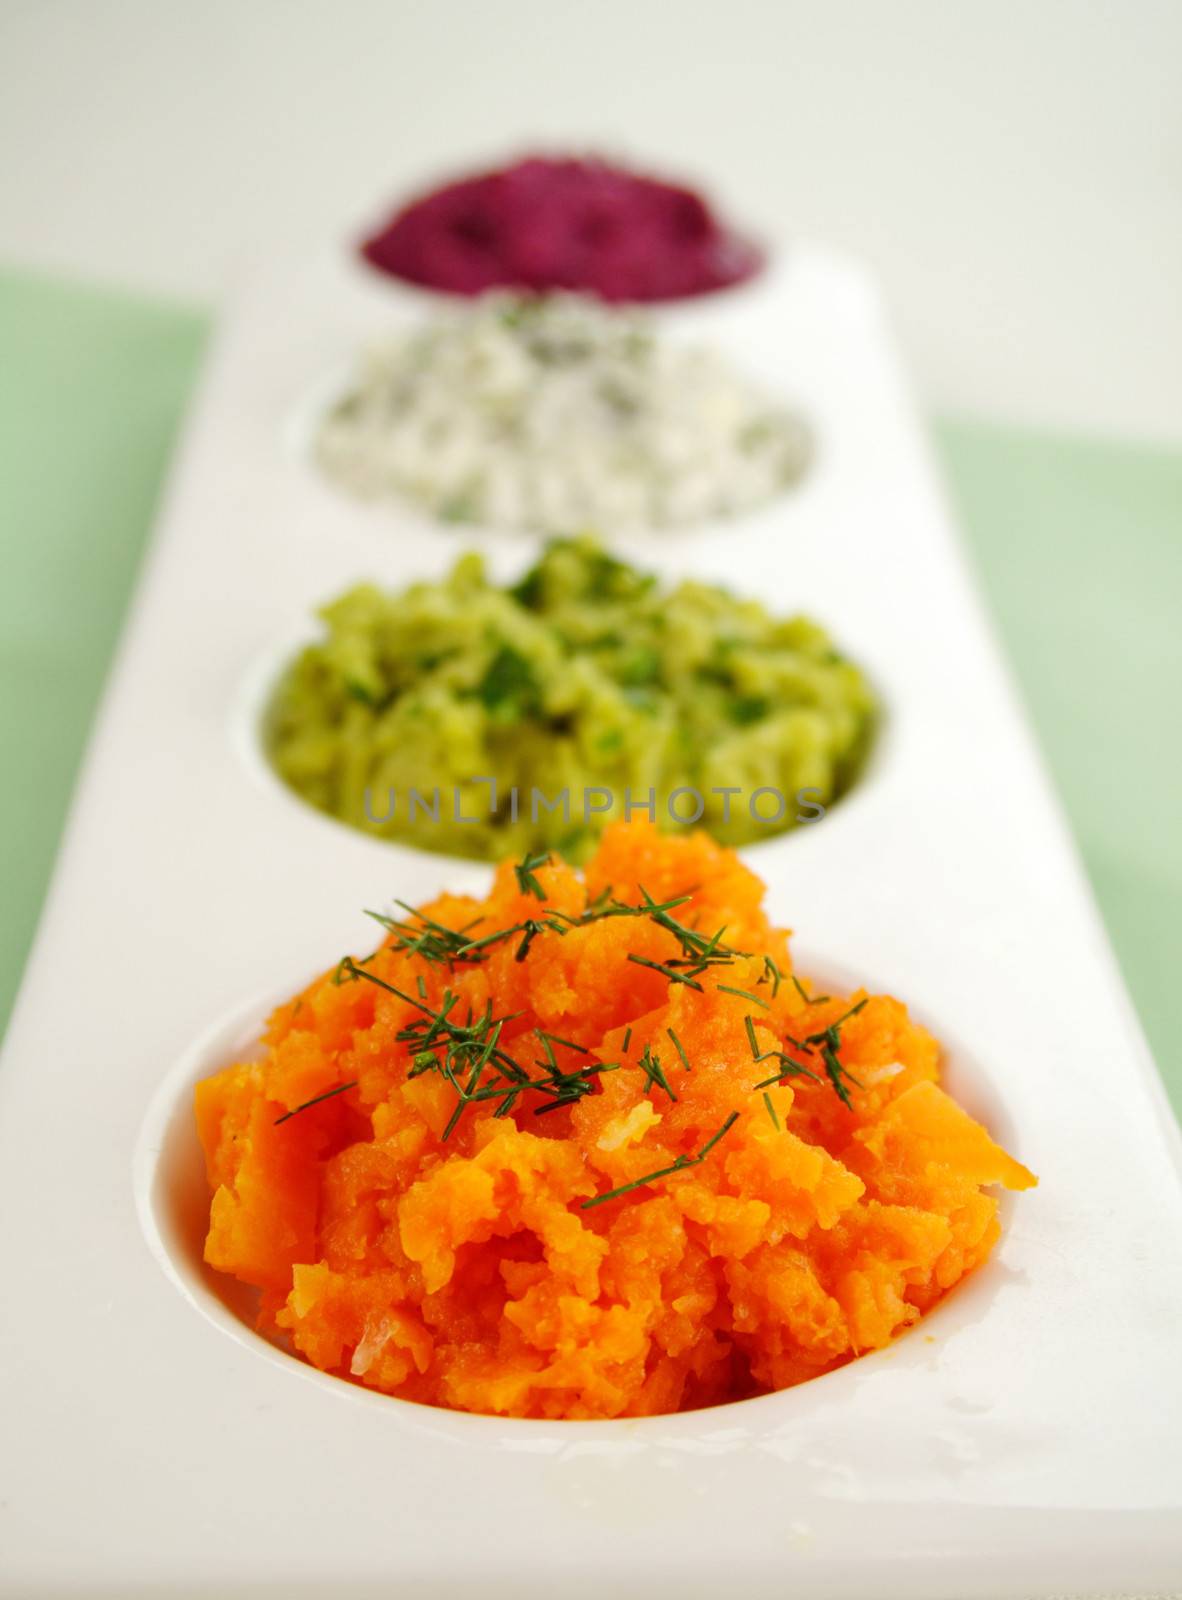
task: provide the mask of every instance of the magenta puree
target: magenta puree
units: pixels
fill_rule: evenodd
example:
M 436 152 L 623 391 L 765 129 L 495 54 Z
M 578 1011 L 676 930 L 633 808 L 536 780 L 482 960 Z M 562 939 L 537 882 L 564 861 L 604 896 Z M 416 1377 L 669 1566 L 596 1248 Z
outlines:
M 530 157 L 505 168 L 460 179 L 412 201 L 362 246 L 362 255 L 378 270 L 432 289 L 471 297 L 492 288 L 583 291 L 612 302 L 672 300 L 725 288 L 750 278 L 762 265 L 762 252 L 724 226 L 698 193 L 597 159 Z

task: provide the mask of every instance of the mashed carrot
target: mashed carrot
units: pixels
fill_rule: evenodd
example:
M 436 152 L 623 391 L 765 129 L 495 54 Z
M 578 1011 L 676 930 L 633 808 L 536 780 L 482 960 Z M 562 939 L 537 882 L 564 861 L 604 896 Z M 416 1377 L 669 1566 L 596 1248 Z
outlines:
M 408 1400 L 478 1412 L 553 1418 L 637 1416 L 710 1405 L 796 1384 L 891 1341 L 988 1256 L 999 1234 L 993 1184 L 1021 1190 L 1036 1180 L 938 1086 L 938 1045 L 890 996 L 821 996 L 791 974 L 786 933 L 769 926 L 760 881 L 733 855 L 702 835 L 671 839 L 635 822 L 610 829 L 582 879 L 562 862 L 504 863 L 485 902 L 448 896 L 396 922 L 371 958 L 343 963 L 271 1015 L 261 1059 L 234 1065 L 197 1086 L 196 1112 L 212 1196 L 205 1260 L 260 1290 L 259 1326 L 321 1369 Z

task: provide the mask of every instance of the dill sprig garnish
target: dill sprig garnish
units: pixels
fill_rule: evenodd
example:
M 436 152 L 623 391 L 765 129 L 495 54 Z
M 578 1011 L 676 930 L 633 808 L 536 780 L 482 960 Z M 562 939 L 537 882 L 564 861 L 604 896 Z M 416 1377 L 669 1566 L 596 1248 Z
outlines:
M 680 1155 L 673 1163 L 630 1182 L 591 1198 L 582 1203 L 581 1209 L 588 1209 L 619 1197 L 660 1179 L 688 1169 L 700 1164 L 739 1118 L 739 1111 L 733 1111 L 718 1130 L 694 1156 Z
M 521 862 L 515 865 L 514 871 L 519 889 L 522 894 L 531 894 L 540 901 L 545 901 L 547 897 L 544 888 L 534 874 L 537 869 L 549 863 L 551 858 L 549 852 L 528 854 Z
M 391 934 L 396 948 L 411 956 L 419 955 L 433 965 L 447 965 L 479 959 L 465 954 L 468 943 L 465 936 L 469 928 L 476 926 L 474 922 L 459 930 L 453 930 L 427 917 L 422 912 L 397 899 L 394 903 L 418 921 L 420 927 L 371 910 L 364 913 L 377 922 Z
M 852 1109 L 852 1102 L 847 1085 L 847 1082 L 861 1089 L 861 1083 L 849 1073 L 841 1062 L 834 1048 L 827 1044 L 822 1050 L 822 1058 L 827 1076 L 832 1087 L 845 1106 Z
M 373 911 L 367 913 L 391 934 L 393 946 L 409 956 L 421 956 L 433 965 L 477 964 L 491 948 L 521 934 L 514 959 L 525 962 L 536 938 L 544 931 L 564 936 L 570 929 L 617 917 L 648 918 L 677 939 L 681 954 L 660 965 L 638 957 L 631 958 L 664 972 L 671 979 L 701 990 L 695 979 L 711 966 L 731 964 L 748 953 L 722 943 L 724 927 L 708 937 L 670 915 L 693 898 L 688 892 L 659 903 L 641 886 L 642 904 L 634 905 L 614 899 L 609 886 L 596 895 L 578 916 L 552 908 L 543 917 L 529 918 L 475 938 L 465 937 L 481 918 L 458 930 L 449 929 L 403 901 L 394 902 L 415 921 L 404 921 Z M 548 853 L 528 854 L 514 869 L 520 891 L 546 902 L 546 891 L 535 874 L 537 869 L 552 860 Z
M 664 1090 L 670 1100 L 676 1101 L 677 1097 L 669 1084 L 658 1055 L 652 1051 L 651 1046 L 646 1045 L 637 1064 L 645 1074 L 645 1087 L 646 1091 L 655 1084 Z
M 507 1117 L 526 1092 L 547 1096 L 534 1110 L 536 1115 L 568 1107 L 593 1090 L 597 1076 L 617 1069 L 620 1063 L 596 1061 L 588 1048 L 539 1028 L 533 1030 L 544 1056 L 533 1063 L 544 1070 L 533 1076 L 501 1043 L 504 1026 L 520 1017 L 521 1012 L 495 1017 L 490 1000 L 478 1016 L 469 1006 L 462 1022 L 455 1011 L 460 999 L 455 991 L 446 987 L 437 1007 L 411 995 L 346 957 L 338 969 L 339 981 L 367 981 L 411 1005 L 420 1013 L 395 1033 L 396 1041 L 410 1046 L 411 1062 L 407 1075 L 412 1078 L 435 1070 L 447 1081 L 456 1094 L 456 1102 L 440 1139 L 445 1143 L 469 1105 L 496 1101 L 493 1117 Z M 559 1065 L 555 1045 L 585 1058 L 574 1069 Z
M 758 1063 L 770 1058 L 779 1059 L 781 1070 L 774 1076 L 754 1085 L 757 1090 L 793 1076 L 806 1076 L 817 1082 L 827 1081 L 844 1105 L 852 1110 L 849 1086 L 864 1087 L 845 1066 L 839 1055 L 842 1026 L 861 1011 L 868 1002 L 865 996 L 853 1005 L 840 1017 L 822 1029 L 799 1039 L 786 1034 L 786 1043 L 801 1055 L 819 1056 L 824 1078 L 784 1051 L 759 1052 L 754 1030 L 754 1020 L 748 1015 L 744 1020 L 754 1060 Z M 822 1002 L 818 999 L 806 1002 L 814 1005 Z
M 542 1043 L 545 1059 L 534 1063 L 547 1069 L 543 1079 L 530 1080 L 530 1087 L 550 1093 L 552 1098 L 535 1109 L 535 1115 L 541 1115 L 573 1104 L 594 1089 L 594 1078 L 605 1072 L 617 1070 L 620 1064 L 596 1062 L 589 1066 L 581 1066 L 571 1071 L 564 1071 L 558 1065 L 553 1047 L 556 1043 L 588 1057 L 590 1053 L 585 1048 L 548 1033 L 541 1029 L 535 1029 L 535 1034 Z
M 693 1070 L 687 1054 L 681 1042 L 672 1027 L 667 1027 L 665 1031 L 673 1044 L 687 1073 Z
M 644 903 L 636 909 L 642 914 L 648 915 L 652 921 L 674 935 L 681 946 L 683 956 L 709 964 L 721 963 L 728 964 L 748 953 L 721 943 L 725 927 L 718 929 L 710 938 L 675 919 L 669 912 L 692 899 L 691 895 L 683 895 L 662 904 L 653 901 L 644 887 L 639 886 Z
M 463 942 L 457 953 L 459 959 L 479 959 L 476 953 L 506 940 L 524 928 L 524 923 L 517 923 L 505 928 L 496 930 L 478 939 Z
M 549 927 L 549 923 L 530 918 L 523 925 L 523 936 L 515 953 L 516 962 L 522 962 L 527 958 L 531 946 L 535 938 Z
M 629 951 L 627 959 L 631 962 L 654 970 L 662 974 L 672 982 L 683 984 L 699 992 L 703 992 L 702 985 L 696 982 L 692 972 L 684 972 L 676 970 L 672 965 L 653 961 Z
M 770 1009 L 769 1003 L 753 992 L 719 983 L 716 988 L 720 991 L 746 999 L 764 1009 Z
M 350 1089 L 357 1087 L 357 1080 L 353 1080 L 334 1087 L 298 1105 L 275 1119 L 273 1125 L 277 1126 L 311 1107 L 338 1095 Z
M 582 927 L 601 921 L 619 917 L 634 918 L 652 917 L 654 921 L 661 915 L 688 902 L 693 897 L 684 893 L 665 902 L 653 902 L 642 887 L 640 892 L 645 898 L 644 904 L 634 905 L 614 898 L 609 889 L 600 892 L 588 903 L 583 912 L 575 915 L 555 909 L 550 914 L 562 920 L 570 927 Z
M 804 988 L 795 974 L 790 974 L 790 979 L 799 997 L 806 1006 L 813 1007 L 830 1002 L 831 997 L 827 994 L 810 996 Z
M 566 1039 L 547 1030 L 543 1036 L 551 1041 L 564 1047 L 578 1052 L 584 1055 L 592 1055 L 591 1051 L 588 1047 Z M 543 1030 L 537 1030 L 541 1035 Z
M 805 1076 L 819 1083 L 824 1080 L 802 1063 L 797 1061 L 782 1050 L 774 1049 L 760 1052 L 754 1031 L 755 1025 L 754 1020 L 749 1014 L 743 1019 L 753 1059 L 756 1064 L 761 1064 L 764 1060 L 775 1059 L 781 1064 L 776 1074 L 756 1084 L 753 1088 L 760 1090 L 794 1076 Z
M 476 954 L 508 940 L 520 933 L 524 935 L 516 955 L 517 960 L 524 960 L 534 939 L 543 931 L 555 932 L 562 938 L 569 930 L 555 913 L 543 918 L 529 918 L 488 934 L 478 939 L 464 942 L 457 951 L 456 960 L 481 959 Z
M 860 1012 L 868 1002 L 865 997 L 853 1005 L 840 1017 L 821 1031 L 806 1036 L 803 1045 L 807 1048 L 819 1049 L 826 1075 L 832 1087 L 847 1108 L 853 1108 L 847 1085 L 862 1088 L 861 1083 L 846 1069 L 838 1054 L 840 1046 L 840 1031 L 845 1022 Z
M 535 1116 L 570 1107 L 595 1089 L 600 1074 L 618 1069 L 620 1062 L 597 1062 L 589 1048 L 535 1027 L 543 1053 L 530 1072 L 505 1047 L 502 1030 L 522 1013 L 494 1017 L 491 1000 L 480 1015 L 459 1017 L 460 994 L 445 984 L 438 1006 L 431 1005 L 422 973 L 415 974 L 417 998 L 367 968 L 379 951 L 362 958 L 344 957 L 333 975 L 334 984 L 364 980 L 395 996 L 419 1013 L 394 1036 L 410 1048 L 409 1078 L 437 1071 L 453 1089 L 457 1100 L 441 1136 L 446 1141 L 470 1104 L 492 1104 L 496 1119 L 512 1114 L 525 1095 L 544 1097 L 532 1108 Z M 594 896 L 576 916 L 550 906 L 536 871 L 551 861 L 549 853 L 529 853 L 514 869 L 519 889 L 545 905 L 539 915 L 472 937 L 482 917 L 453 930 L 403 901 L 394 901 L 409 920 L 369 912 L 391 937 L 389 943 L 399 953 L 447 970 L 480 964 L 496 948 L 515 938 L 514 962 L 526 962 L 536 939 L 549 931 L 562 938 L 572 930 L 617 917 L 646 919 L 673 937 L 678 953 L 661 962 L 629 951 L 625 959 L 699 993 L 706 992 L 698 979 L 706 972 L 752 958 L 751 953 L 724 943 L 725 927 L 708 934 L 672 914 L 694 899 L 691 891 L 658 901 L 639 885 L 639 904 L 616 899 L 609 885 Z M 828 1026 L 800 1039 L 786 1034 L 783 1047 L 760 1051 L 752 1015 L 743 1019 L 754 1062 L 776 1061 L 777 1072 L 754 1086 L 756 1092 L 798 1076 L 829 1085 L 848 1108 L 849 1086 L 862 1087 L 840 1060 L 841 1026 L 865 1006 L 864 998 Z M 677 1098 L 657 1051 L 646 1044 L 638 1063 L 648 1090 L 658 1087 L 674 1102 Z M 774 1001 L 784 976 L 772 956 L 765 956 L 756 987 L 769 984 Z M 719 982 L 715 988 L 768 1011 L 772 1003 L 750 989 Z M 689 1055 L 671 1026 L 666 1032 L 686 1073 L 693 1070 Z M 788 975 L 804 1005 L 814 1007 L 829 997 L 810 997 L 795 974 Z M 558 1063 L 555 1046 L 575 1052 L 581 1060 L 567 1068 Z M 668 1171 L 680 1170 L 708 1153 L 709 1144 L 695 1157 L 684 1157 Z M 632 1026 L 624 1031 L 622 1055 L 629 1056 Z M 715 1138 L 732 1125 L 736 1112 Z M 764 1100 L 776 1120 L 767 1092 Z
M 764 956 L 762 976 L 756 981 L 761 985 L 768 982 L 772 983 L 772 996 L 773 1000 L 777 998 L 783 976 L 777 964 L 771 956 Z
M 826 1039 L 830 1033 L 840 1029 L 848 1020 L 862 1011 L 867 1003 L 867 998 L 865 997 L 853 1005 L 840 1017 L 833 1023 L 829 1024 L 823 1031 L 807 1036 L 805 1044 L 819 1043 Z

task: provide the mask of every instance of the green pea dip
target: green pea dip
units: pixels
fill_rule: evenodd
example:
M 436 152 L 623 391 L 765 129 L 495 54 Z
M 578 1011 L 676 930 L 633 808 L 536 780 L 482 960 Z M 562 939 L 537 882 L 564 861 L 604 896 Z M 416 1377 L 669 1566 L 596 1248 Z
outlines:
M 692 579 L 663 590 L 656 578 L 610 555 L 590 539 L 554 540 L 520 581 L 506 588 L 490 583 L 480 554 L 466 553 L 443 582 L 419 582 L 396 594 L 362 584 L 322 607 L 325 637 L 305 648 L 282 673 L 265 714 L 264 738 L 270 761 L 285 783 L 319 810 L 375 836 L 453 855 L 485 859 L 554 849 L 577 863 L 588 857 L 605 825 L 628 815 L 650 815 L 665 832 L 699 826 L 727 845 L 744 845 L 817 818 L 855 782 L 873 739 L 878 707 L 867 679 L 814 620 L 774 617 L 759 603 Z

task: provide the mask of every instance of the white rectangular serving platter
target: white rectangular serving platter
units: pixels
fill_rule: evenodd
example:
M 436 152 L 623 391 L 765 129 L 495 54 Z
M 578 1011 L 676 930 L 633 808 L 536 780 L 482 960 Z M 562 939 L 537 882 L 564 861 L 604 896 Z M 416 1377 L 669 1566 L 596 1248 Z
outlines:
M 361 576 L 393 584 L 442 573 L 461 549 L 481 543 L 506 576 L 534 558 L 536 542 L 440 529 L 387 508 L 358 507 L 321 482 L 293 445 L 309 400 L 363 341 L 426 302 L 335 260 L 275 270 L 244 294 L 217 339 L 97 726 L 0 1070 L 0 1586 L 6 1595 L 370 1597 L 663 1595 L 944 1600 L 1159 1594 L 1182 1588 L 1182 1451 L 1179 1446 L 1182 1196 L 1179 1136 L 941 499 L 873 285 L 854 263 L 802 242 L 762 286 L 661 315 L 671 332 L 710 337 L 805 407 L 817 430 L 817 463 L 800 491 L 748 521 L 620 547 L 667 577 L 697 574 L 822 620 L 875 677 L 890 713 L 880 753 L 864 784 L 820 824 L 749 850 L 777 918 L 796 929 L 801 969 L 842 971 L 902 997 L 950 1043 L 949 1083 L 1042 1181 L 1005 1205 L 1006 1234 L 991 1264 L 893 1347 L 800 1388 L 716 1411 L 612 1424 L 509 1422 L 413 1407 L 324 1376 L 272 1349 L 235 1318 L 197 1266 L 203 1196 L 188 1108 L 190 1085 L 248 1039 L 265 1006 L 374 936 L 362 907 L 485 882 L 485 869 L 382 844 L 316 816 L 272 781 L 257 753 L 253 721 L 265 683 L 317 604 Z

